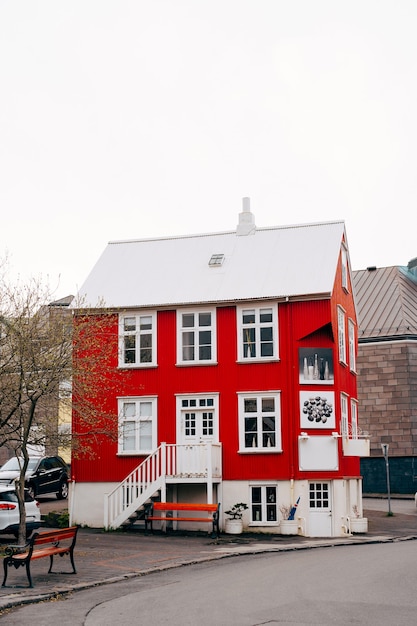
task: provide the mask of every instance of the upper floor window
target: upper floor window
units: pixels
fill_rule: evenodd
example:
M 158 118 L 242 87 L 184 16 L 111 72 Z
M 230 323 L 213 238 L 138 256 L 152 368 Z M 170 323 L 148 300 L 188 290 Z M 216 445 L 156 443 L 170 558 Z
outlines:
M 351 435 L 353 439 L 357 439 L 358 437 L 358 404 L 357 400 L 351 399 Z
M 345 438 L 349 436 L 348 421 L 348 396 L 342 392 L 340 397 L 341 407 L 341 435 Z
M 118 400 L 119 418 L 119 441 L 118 450 L 119 454 L 148 454 L 154 451 L 156 447 L 157 419 L 157 397 L 137 397 L 135 398 L 121 398 Z
M 156 312 L 145 312 L 138 314 L 132 313 L 119 315 L 119 367 L 147 367 L 156 365 Z
M 339 306 L 337 310 L 338 316 L 338 339 L 339 357 L 339 361 L 346 364 L 346 342 L 345 319 L 345 313 L 343 309 Z
M 280 403 L 280 392 L 262 393 L 247 393 L 238 393 L 239 425 L 239 450 L 242 452 L 260 452 L 281 451 L 281 426 Z
M 347 252 L 346 248 L 342 245 L 341 254 L 341 269 L 342 283 L 342 287 L 346 290 L 348 290 L 348 271 Z
M 264 360 L 278 359 L 278 312 L 276 304 L 268 307 L 263 306 L 253 307 L 240 307 L 237 309 L 238 319 L 238 359 L 243 361 Z
M 216 360 L 216 318 L 215 309 L 207 310 L 181 310 L 177 312 L 177 362 L 184 364 L 199 364 L 214 363 Z
M 356 372 L 356 328 L 355 323 L 350 318 L 348 321 L 348 328 L 349 350 L 349 362 L 351 372 Z

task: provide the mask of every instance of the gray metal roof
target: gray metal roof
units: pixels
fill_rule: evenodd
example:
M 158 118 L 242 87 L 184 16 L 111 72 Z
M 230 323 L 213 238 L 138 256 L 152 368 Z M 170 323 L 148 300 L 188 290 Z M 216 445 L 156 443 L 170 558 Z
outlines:
M 417 276 L 405 267 L 396 266 L 381 268 L 372 268 L 353 272 L 353 282 L 359 329 L 359 341 L 374 340 L 384 340 L 394 337 L 399 338 L 404 336 L 417 335 Z
M 260 299 L 294 297 L 292 298 L 329 297 L 332 293 L 341 244 L 345 236 L 344 221 L 268 228 L 253 229 L 247 235 L 236 231 L 179 237 L 113 242 L 109 243 L 80 290 L 79 297 L 86 305 L 95 306 L 101 300 L 106 307 L 114 308 L 150 307 Z M 210 267 L 209 261 L 213 254 L 224 255 L 224 263 Z

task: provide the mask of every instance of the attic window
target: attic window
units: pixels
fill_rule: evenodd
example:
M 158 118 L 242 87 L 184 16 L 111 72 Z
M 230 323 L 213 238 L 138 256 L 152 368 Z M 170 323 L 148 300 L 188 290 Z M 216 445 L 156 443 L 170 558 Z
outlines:
M 209 266 L 212 267 L 222 266 L 224 259 L 224 254 L 213 254 L 210 259 L 209 262 Z

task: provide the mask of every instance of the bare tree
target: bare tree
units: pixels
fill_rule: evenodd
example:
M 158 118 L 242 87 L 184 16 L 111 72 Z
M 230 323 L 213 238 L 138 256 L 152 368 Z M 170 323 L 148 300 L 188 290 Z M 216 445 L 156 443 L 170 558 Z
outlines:
M 31 450 L 45 447 L 70 446 L 73 454 L 92 454 L 93 444 L 100 437 L 117 437 L 117 417 L 112 409 L 104 405 L 104 394 L 100 393 L 97 383 L 98 365 L 104 361 L 110 362 L 115 340 L 114 333 L 110 333 L 109 315 L 104 312 L 94 316 L 80 306 L 77 307 L 77 323 L 73 324 L 73 313 L 67 318 L 50 306 L 52 295 L 48 287 L 39 280 L 31 280 L 24 284 L 9 284 L 4 270 L 0 277 L 0 446 L 7 446 L 20 461 L 20 475 L 16 482 L 16 491 L 19 503 L 20 520 L 18 542 L 23 545 L 26 533 L 26 521 L 24 501 L 25 477 Z M 76 400 L 77 435 L 61 432 L 58 426 L 58 406 L 64 404 L 70 405 L 74 396 Z M 117 364 L 106 369 L 108 380 L 100 382 L 111 388 L 115 383 Z M 74 352 L 78 357 L 73 361 Z

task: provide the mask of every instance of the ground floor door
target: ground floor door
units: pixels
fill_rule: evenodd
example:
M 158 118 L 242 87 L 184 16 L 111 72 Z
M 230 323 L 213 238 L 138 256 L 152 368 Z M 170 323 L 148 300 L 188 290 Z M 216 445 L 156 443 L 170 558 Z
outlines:
M 331 481 L 315 481 L 309 483 L 309 508 L 308 531 L 308 536 L 321 537 L 332 537 L 332 519 L 331 496 Z

